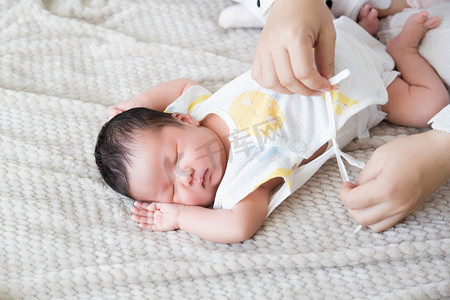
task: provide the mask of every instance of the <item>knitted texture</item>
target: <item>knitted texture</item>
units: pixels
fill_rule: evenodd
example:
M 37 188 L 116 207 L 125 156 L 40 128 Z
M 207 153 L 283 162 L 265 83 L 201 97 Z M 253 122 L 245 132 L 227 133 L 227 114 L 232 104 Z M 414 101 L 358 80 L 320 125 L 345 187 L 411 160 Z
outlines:
M 131 201 L 116 194 L 104 184 L 96 168 L 93 154 L 97 133 L 107 118 L 107 107 L 130 98 L 160 82 L 181 77 L 190 77 L 213 91 L 250 68 L 259 33 L 256 29 L 222 30 L 216 22 L 220 11 L 233 3 L 219 0 L 89 0 L 53 0 L 0 1 L 0 299 L 277 299 L 312 298 L 335 299 L 406 299 L 445 298 L 450 296 L 450 183 L 446 184 L 418 210 L 393 228 L 378 234 L 365 228 L 354 237 L 352 231 L 357 225 L 338 198 L 341 180 L 335 159 L 328 161 L 310 181 L 275 210 L 254 237 L 244 242 L 230 245 L 212 243 L 181 231 L 158 233 L 140 230 L 130 218 Z M 353 142 L 343 150 L 365 162 L 377 147 L 401 135 L 417 133 L 422 131 L 383 123 L 371 130 L 372 138 Z M 349 166 L 350 179 L 356 179 L 359 170 Z

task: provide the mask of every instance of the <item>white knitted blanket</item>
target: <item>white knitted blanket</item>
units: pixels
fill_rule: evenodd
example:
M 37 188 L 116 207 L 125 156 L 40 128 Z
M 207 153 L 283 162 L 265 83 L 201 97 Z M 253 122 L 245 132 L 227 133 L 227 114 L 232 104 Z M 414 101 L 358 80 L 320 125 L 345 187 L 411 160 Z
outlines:
M 282 299 L 305 298 L 348 299 L 441 298 L 450 297 L 450 182 L 446 184 L 416 212 L 388 231 L 377 234 L 365 229 L 355 236 L 351 234 L 356 225 L 339 199 L 340 177 L 335 160 L 329 160 L 309 182 L 274 211 L 254 237 L 245 242 L 231 245 L 215 244 L 183 232 L 154 233 L 140 230 L 130 218 L 131 202 L 113 192 L 103 183 L 95 166 L 93 151 L 98 131 L 107 118 L 107 107 L 131 97 L 162 81 L 182 77 L 192 78 L 213 91 L 249 68 L 259 34 L 257 29 L 222 30 L 217 23 L 218 13 L 232 2 L 216 0 L 115 0 L 18 0 L 0 2 L 0 299 L 244 299 Z M 417 133 L 421 131 L 382 123 L 371 131 L 371 139 L 351 143 L 346 150 L 359 159 L 366 161 L 376 147 L 401 135 Z M 359 170 L 349 167 L 350 176 L 356 179 Z

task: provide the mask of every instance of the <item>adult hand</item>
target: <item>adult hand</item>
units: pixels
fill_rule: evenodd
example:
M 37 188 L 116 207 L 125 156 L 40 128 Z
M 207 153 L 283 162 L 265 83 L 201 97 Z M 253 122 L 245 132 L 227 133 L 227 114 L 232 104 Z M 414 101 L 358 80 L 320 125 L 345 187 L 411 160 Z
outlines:
M 382 146 L 375 151 L 360 174 L 356 185 L 347 181 L 342 187 L 340 195 L 349 212 L 359 224 L 369 227 L 376 232 L 385 230 L 396 224 L 405 217 L 419 208 L 422 203 L 450 178 L 450 134 L 435 130 L 431 130 L 420 134 L 398 138 Z
M 183 205 L 179 204 L 169 203 L 160 203 L 156 202 L 148 203 L 136 201 L 134 203 L 135 206 L 131 209 L 132 215 L 132 220 L 138 223 L 140 228 L 144 229 L 148 229 L 154 231 L 168 231 L 175 230 L 179 228 L 179 221 L 178 219 L 182 209 Z
M 319 0 L 277 0 L 272 6 L 271 11 L 260 37 L 252 67 L 252 77 L 263 87 L 272 89 L 280 93 L 290 94 L 295 93 L 309 96 L 331 88 L 328 79 L 334 76 L 334 59 L 336 35 L 332 17 L 330 11 L 323 1 Z

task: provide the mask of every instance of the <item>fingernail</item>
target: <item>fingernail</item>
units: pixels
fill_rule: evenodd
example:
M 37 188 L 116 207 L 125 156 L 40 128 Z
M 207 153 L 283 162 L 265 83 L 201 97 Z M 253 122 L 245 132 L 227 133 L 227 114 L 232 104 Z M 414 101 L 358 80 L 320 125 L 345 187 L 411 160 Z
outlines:
M 340 85 L 338 84 L 336 84 L 331 87 L 333 91 L 334 90 L 339 90 L 340 89 Z
M 322 94 L 322 92 L 317 92 L 312 95 L 313 96 L 321 96 Z

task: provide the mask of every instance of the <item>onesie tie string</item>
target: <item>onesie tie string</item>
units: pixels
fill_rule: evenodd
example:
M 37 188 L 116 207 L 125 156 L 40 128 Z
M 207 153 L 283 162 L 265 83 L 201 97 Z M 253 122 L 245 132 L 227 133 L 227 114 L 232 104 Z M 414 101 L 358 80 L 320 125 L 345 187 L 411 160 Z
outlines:
M 336 157 L 340 173 L 343 181 L 345 182 L 350 181 L 349 178 L 348 173 L 342 159 L 343 157 L 349 163 L 354 166 L 358 167 L 362 169 L 365 164 L 357 160 L 351 156 L 345 153 L 340 149 L 336 139 L 336 122 L 334 117 L 333 104 L 333 100 L 329 91 L 325 93 L 326 106 L 329 122 L 329 129 L 331 137 L 332 144 Z M 350 72 L 347 68 L 330 79 L 329 81 L 331 85 L 335 85 L 350 75 Z M 363 226 L 359 225 L 353 232 L 355 234 L 359 232 Z

